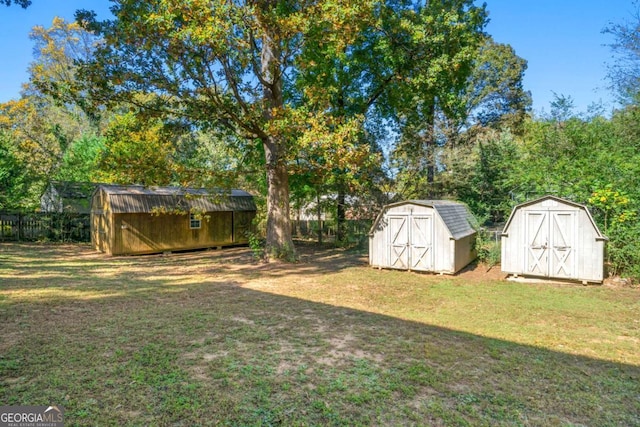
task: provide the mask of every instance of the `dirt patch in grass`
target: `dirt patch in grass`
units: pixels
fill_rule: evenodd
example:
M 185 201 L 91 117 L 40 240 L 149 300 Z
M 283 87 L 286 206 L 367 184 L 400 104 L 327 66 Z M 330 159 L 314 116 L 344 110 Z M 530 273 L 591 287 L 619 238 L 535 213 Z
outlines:
M 65 407 L 69 425 L 96 425 L 105 420 L 116 425 L 640 425 L 639 290 L 600 286 L 516 284 L 504 280 L 498 268 L 471 267 L 454 277 L 369 268 L 364 253 L 300 244 L 300 263 L 258 263 L 247 248 L 133 257 L 106 257 L 80 245 L 0 245 L 0 402 L 8 405 L 57 403 Z

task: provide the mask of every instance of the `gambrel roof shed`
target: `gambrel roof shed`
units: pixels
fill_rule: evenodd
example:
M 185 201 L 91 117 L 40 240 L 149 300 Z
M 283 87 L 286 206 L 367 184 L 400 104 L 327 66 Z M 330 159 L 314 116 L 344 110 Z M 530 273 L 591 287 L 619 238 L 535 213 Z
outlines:
M 244 244 L 248 243 L 249 234 L 252 230 L 252 221 L 256 214 L 256 205 L 252 196 L 243 190 L 217 191 L 209 191 L 202 189 L 171 187 L 146 187 L 138 185 L 99 185 L 92 196 L 91 223 L 91 231 L 92 243 L 95 249 L 113 255 L 154 253 L 158 252 L 183 250 Z
M 410 200 L 386 205 L 376 219 L 369 234 L 369 257 L 370 265 L 381 268 L 388 268 L 425 271 L 454 274 L 468 264 L 476 257 L 474 246 L 476 231 L 473 227 L 474 219 L 467 207 L 461 203 L 445 200 Z
M 86 214 L 90 213 L 91 198 L 93 193 L 99 184 L 95 183 L 62 181 L 50 181 L 40 199 L 40 209 L 44 212 L 62 212 Z
M 531 276 L 589 282 L 602 282 L 604 274 L 604 246 L 607 239 L 600 231 L 586 206 L 554 196 L 550 195 L 518 205 L 514 208 L 503 230 L 501 250 L 501 268 L 503 272 L 515 275 Z

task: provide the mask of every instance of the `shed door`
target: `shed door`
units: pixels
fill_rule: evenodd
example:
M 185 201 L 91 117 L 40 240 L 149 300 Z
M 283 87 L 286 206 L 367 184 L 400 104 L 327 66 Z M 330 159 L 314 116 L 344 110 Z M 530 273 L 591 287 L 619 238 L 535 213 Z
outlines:
M 576 278 L 575 244 L 576 238 L 576 216 L 574 212 L 551 212 L 550 255 L 550 274 L 552 277 L 567 278 Z
M 388 217 L 389 223 L 389 257 L 390 267 L 394 268 L 412 270 L 433 271 L 433 216 L 417 216 L 397 215 Z
M 432 216 L 415 216 L 410 218 L 410 255 L 411 269 L 426 271 L 433 271 L 433 225 Z
M 408 248 L 409 240 L 409 233 L 408 216 L 389 216 L 389 229 L 389 248 L 390 252 L 389 259 L 389 266 L 393 268 L 405 269 L 409 269 L 409 252 Z
M 545 277 L 574 278 L 575 274 L 574 246 L 575 238 L 575 216 L 574 212 L 527 211 L 525 216 L 526 255 L 526 273 Z
M 101 252 L 105 252 L 106 250 L 108 236 L 107 235 L 105 216 L 105 214 L 101 211 L 93 214 L 93 221 L 94 221 L 92 230 L 93 234 L 93 239 L 94 247 Z

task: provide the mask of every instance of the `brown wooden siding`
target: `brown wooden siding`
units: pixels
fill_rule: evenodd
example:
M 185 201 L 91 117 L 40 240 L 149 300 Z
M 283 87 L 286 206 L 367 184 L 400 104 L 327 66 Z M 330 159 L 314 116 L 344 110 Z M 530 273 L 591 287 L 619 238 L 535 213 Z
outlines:
M 150 253 L 175 250 L 181 250 L 244 244 L 248 242 L 247 236 L 241 231 L 248 230 L 255 213 L 251 212 L 208 212 L 203 215 L 200 229 L 191 229 L 189 215 L 164 214 L 160 215 L 148 214 L 113 214 L 113 227 L 116 231 L 113 246 L 111 251 L 112 255 Z M 245 223 L 235 229 L 238 237 L 234 238 L 234 215 L 238 217 L 244 217 Z
M 256 214 L 255 210 L 245 211 L 233 211 L 229 210 L 205 212 L 198 216 L 201 220 L 201 228 L 191 228 L 190 214 L 136 212 L 124 213 L 113 212 L 109 199 L 110 195 L 99 189 L 94 193 L 92 204 L 91 223 L 92 246 L 97 250 L 112 255 L 141 254 L 224 246 L 248 243 L 248 234 L 252 229 L 252 222 Z

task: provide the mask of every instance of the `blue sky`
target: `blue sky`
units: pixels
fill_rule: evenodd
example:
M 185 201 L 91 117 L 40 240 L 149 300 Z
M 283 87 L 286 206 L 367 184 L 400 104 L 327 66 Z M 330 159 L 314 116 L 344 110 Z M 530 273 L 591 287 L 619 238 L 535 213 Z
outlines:
M 549 111 L 549 104 L 554 98 L 554 93 L 572 97 L 577 110 L 583 112 L 594 102 L 602 101 L 611 109 L 614 105 L 613 97 L 607 89 L 607 64 L 612 62 L 610 47 L 606 46 L 614 41 L 601 31 L 611 23 L 620 23 L 631 20 L 634 9 L 633 0 L 486 0 L 491 20 L 486 30 L 497 42 L 511 44 L 518 55 L 529 62 L 524 82 L 525 88 L 533 93 L 534 112 Z
M 515 48 L 517 54 L 528 61 L 528 69 L 525 76 L 524 87 L 532 92 L 535 112 L 549 111 L 549 104 L 553 99 L 553 92 L 572 97 L 577 110 L 584 112 L 591 103 L 603 101 L 609 110 L 614 107 L 612 96 L 606 88 L 606 63 L 611 61 L 610 49 L 605 45 L 613 41 L 601 31 L 611 22 L 617 23 L 630 19 L 634 8 L 631 0 L 486 0 L 491 20 L 486 30 L 497 42 L 509 44 Z M 110 3 L 106 0 L 33 0 L 32 6 L 25 10 L 16 6 L 8 7 L 0 6 L 0 102 L 18 98 L 22 83 L 27 80 L 27 68 L 32 59 L 32 44 L 28 37 L 31 28 L 36 25 L 50 26 L 54 16 L 60 16 L 69 20 L 73 19 L 74 11 L 81 8 L 97 10 L 99 17 L 105 17 Z

